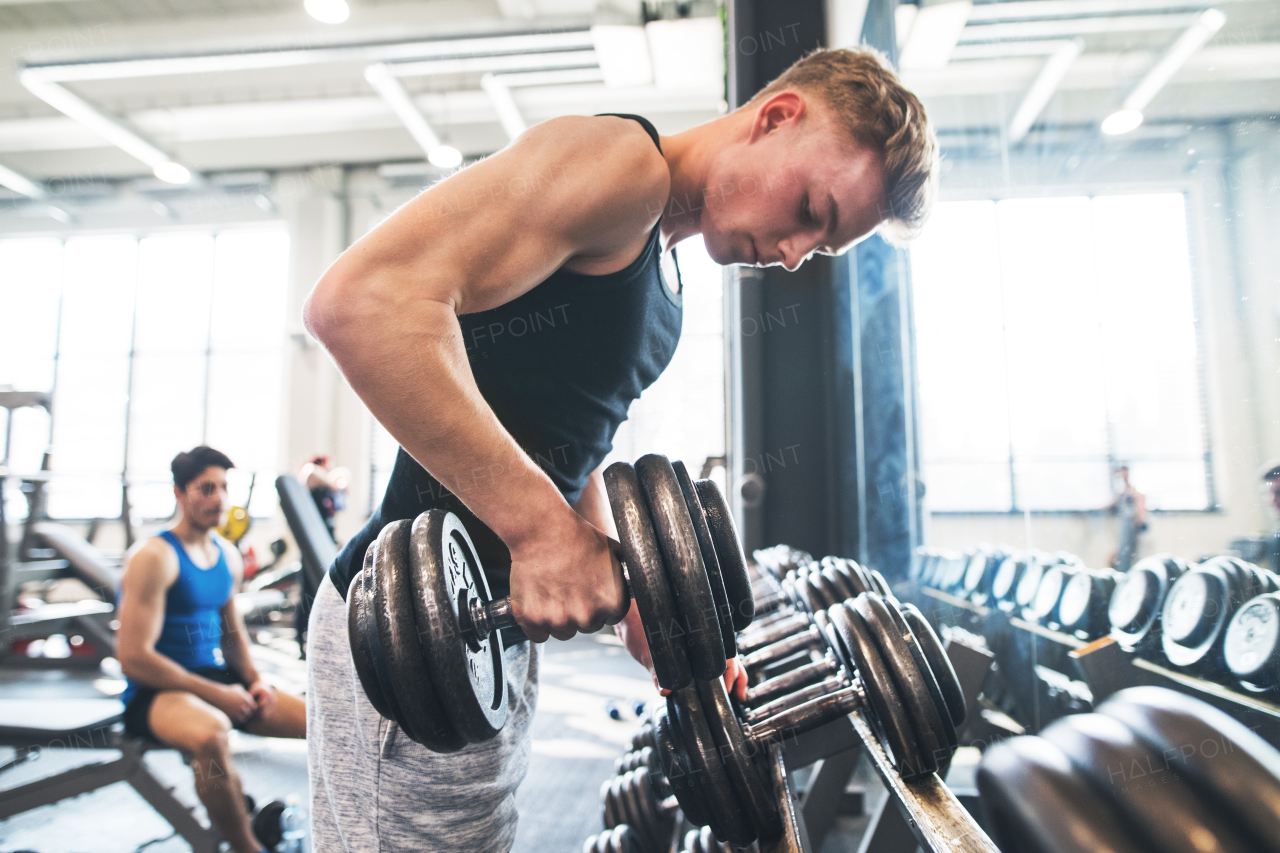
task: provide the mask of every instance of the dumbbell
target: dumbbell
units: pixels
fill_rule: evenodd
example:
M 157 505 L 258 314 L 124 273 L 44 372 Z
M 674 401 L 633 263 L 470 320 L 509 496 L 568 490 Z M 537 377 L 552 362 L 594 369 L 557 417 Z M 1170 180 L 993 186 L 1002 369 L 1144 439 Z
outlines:
M 1223 640 L 1226 628 L 1235 613 L 1244 603 L 1259 594 L 1274 589 L 1275 579 L 1270 572 L 1233 557 L 1216 557 L 1199 564 L 1174 582 L 1165 600 L 1162 612 L 1162 646 L 1166 656 L 1175 666 L 1205 673 L 1225 673 L 1229 671 L 1223 656 Z
M 991 746 L 984 755 L 977 776 L 979 795 L 995 841 L 1004 853 L 1082 853 L 1105 850 L 1117 853 L 1245 853 L 1280 853 L 1280 752 L 1236 720 L 1200 700 L 1164 688 L 1142 687 L 1119 691 L 1092 713 L 1067 716 L 1050 725 L 1039 737 L 1020 736 Z
M 466 529 L 454 514 L 432 509 L 411 522 L 398 521 L 386 526 L 366 552 L 363 570 L 357 573 L 348 592 L 348 630 L 355 667 L 365 693 L 379 714 L 398 723 L 407 736 L 437 752 L 450 752 L 492 738 L 504 725 L 507 708 L 501 629 L 517 629 L 510 599 L 492 601 L 484 572 Z M 687 685 L 693 678 L 717 678 L 725 672 L 726 656 L 734 656 L 735 631 L 747 627 L 754 612 L 745 564 L 727 507 L 713 481 L 692 482 L 682 464 L 649 454 L 632 465 L 615 462 L 604 474 L 612 510 L 620 533 L 625 583 L 645 626 L 657 680 L 665 690 Z
M 986 549 L 980 548 L 969 561 L 960 583 L 961 594 L 977 605 L 985 605 L 992 595 L 992 585 L 995 575 L 1007 556 L 1007 551 L 1003 549 Z
M 1012 554 L 1003 559 L 991 582 L 991 597 L 998 607 L 1011 605 L 1013 596 L 1022 575 L 1031 559 L 1031 555 L 1023 554 Z
M 1254 691 L 1264 691 L 1280 686 L 1280 596 L 1273 592 L 1266 592 L 1250 600 L 1233 615 L 1226 631 L 1223 652 L 1224 659 L 1231 674 L 1237 678 L 1245 688 Z
M 776 714 L 748 711 L 745 719 L 735 715 L 721 682 L 698 682 L 668 696 L 666 712 L 655 719 L 655 738 L 665 773 L 690 822 L 711 827 L 716 837 L 738 845 L 782 831 L 774 811 L 759 804 L 769 801 L 764 786 L 768 744 L 815 728 L 864 706 L 872 725 L 900 774 L 908 781 L 944 769 L 956 745 L 955 725 L 964 719 L 963 696 L 936 637 L 916 608 L 899 606 L 875 593 L 863 593 L 851 602 L 833 604 L 827 612 L 831 648 L 842 662 L 828 691 L 809 699 L 808 693 L 782 697 Z M 935 666 L 948 683 L 945 692 L 935 674 Z M 855 672 L 859 683 L 850 683 Z
M 1070 577 L 1063 588 L 1057 607 L 1058 621 L 1064 631 L 1070 632 L 1083 639 L 1092 640 L 1103 636 L 1109 628 L 1108 608 L 1115 589 L 1124 575 L 1112 569 L 1083 569 Z
M 1159 554 L 1146 557 L 1135 563 L 1117 584 L 1108 608 L 1108 618 L 1112 634 L 1126 651 L 1144 653 L 1160 646 L 1161 616 L 1165 599 L 1174 582 L 1183 574 L 1190 571 L 1190 564 L 1169 554 Z
M 734 848 L 727 844 L 717 841 L 709 827 L 703 827 L 700 829 L 690 830 L 686 833 L 680 853 L 735 853 Z
M 647 853 L 660 853 L 666 849 L 675 824 L 675 802 L 665 802 L 671 794 L 669 785 L 660 773 L 654 774 L 646 764 L 604 781 L 600 791 L 605 829 L 611 829 L 626 824 L 637 837 L 638 844 Z
M 589 836 L 582 848 L 583 853 L 650 853 L 639 841 L 636 833 L 627 824 L 621 824 L 600 834 Z

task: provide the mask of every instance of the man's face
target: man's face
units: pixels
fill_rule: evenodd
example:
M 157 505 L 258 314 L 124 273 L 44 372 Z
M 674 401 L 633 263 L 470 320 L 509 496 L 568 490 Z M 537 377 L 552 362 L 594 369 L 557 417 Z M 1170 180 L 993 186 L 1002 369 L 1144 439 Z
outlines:
M 719 264 L 778 265 L 794 271 L 813 253 L 837 254 L 870 234 L 883 220 L 883 179 L 880 158 L 874 152 L 849 140 L 815 100 L 783 91 L 758 108 L 750 139 L 723 148 L 711 165 L 703 195 L 702 232 L 709 255 Z
M 1272 506 L 1280 513 L 1280 478 L 1276 478 L 1267 481 L 1267 486 L 1270 492 Z
M 220 525 L 229 506 L 229 499 L 227 487 L 226 469 L 215 466 L 207 468 L 183 489 L 175 487 L 175 495 L 184 517 L 193 526 L 202 529 L 211 529 Z

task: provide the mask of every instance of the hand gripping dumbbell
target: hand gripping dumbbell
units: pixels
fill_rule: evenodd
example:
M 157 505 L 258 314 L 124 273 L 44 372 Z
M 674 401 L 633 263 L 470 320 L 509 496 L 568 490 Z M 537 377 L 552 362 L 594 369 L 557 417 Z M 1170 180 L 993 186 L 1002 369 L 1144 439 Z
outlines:
M 382 716 L 397 722 L 408 737 L 440 753 L 492 738 L 504 725 L 507 709 L 501 629 L 517 629 L 511 599 L 492 601 L 487 580 L 469 535 L 455 514 L 432 509 L 411 522 L 398 520 L 384 528 L 366 553 L 363 569 L 355 577 L 348 592 L 348 632 L 358 678 L 371 703 Z M 696 678 L 718 678 L 725 672 L 726 658 L 735 655 L 735 631 L 747 627 L 754 613 L 744 559 L 724 500 L 712 480 L 691 481 L 682 464 L 651 454 L 631 465 L 617 462 L 605 471 L 605 482 L 621 541 L 624 581 L 645 626 L 657 680 L 664 689 L 676 689 Z

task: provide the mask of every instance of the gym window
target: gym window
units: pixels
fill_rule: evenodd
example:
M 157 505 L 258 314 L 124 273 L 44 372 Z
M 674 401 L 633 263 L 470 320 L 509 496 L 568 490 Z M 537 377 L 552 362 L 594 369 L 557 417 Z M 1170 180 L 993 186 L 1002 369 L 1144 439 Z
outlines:
M 1195 315 L 1184 196 L 1176 193 L 1155 194 L 940 202 L 927 230 L 911 249 L 920 392 L 923 470 L 929 509 L 946 512 L 1098 510 L 1112 501 L 1111 469 L 1127 462 L 1133 482 L 1155 510 L 1203 510 L 1212 506 L 1211 470 Z
M 133 516 L 142 520 L 168 518 L 174 510 L 169 462 L 177 452 L 205 442 L 226 452 L 239 467 L 228 477 L 233 504 L 245 500 L 250 474 L 257 474 L 251 510 L 258 517 L 274 514 L 280 424 L 289 236 L 281 228 L 221 231 L 0 240 L 0 301 L 14 308 L 12 328 L 0 340 L 0 386 L 53 392 L 52 418 L 41 409 L 18 409 L 12 425 L 11 468 L 20 474 L 39 469 L 45 447 L 50 448 L 53 477 L 47 488 L 48 515 L 64 519 L 119 518 L 122 510 L 122 483 L 127 482 Z M 10 493 L 12 517 L 26 516 L 25 502 Z

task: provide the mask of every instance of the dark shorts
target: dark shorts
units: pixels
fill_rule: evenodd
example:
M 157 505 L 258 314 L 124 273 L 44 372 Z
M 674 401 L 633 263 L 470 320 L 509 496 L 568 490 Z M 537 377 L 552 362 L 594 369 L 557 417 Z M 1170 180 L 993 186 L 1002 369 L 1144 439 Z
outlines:
M 154 740 L 158 740 L 152 732 L 148 721 L 150 708 L 159 691 L 150 688 L 139 686 L 134 693 L 125 707 L 123 714 L 124 728 L 129 734 Z M 243 684 L 240 678 L 228 669 L 221 667 L 192 669 L 192 673 L 223 685 Z

